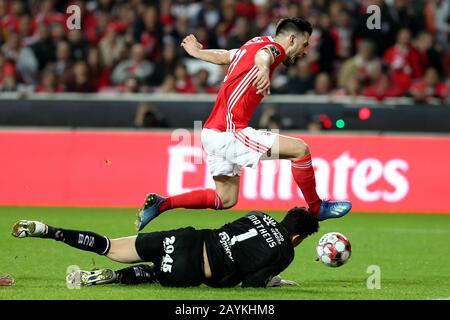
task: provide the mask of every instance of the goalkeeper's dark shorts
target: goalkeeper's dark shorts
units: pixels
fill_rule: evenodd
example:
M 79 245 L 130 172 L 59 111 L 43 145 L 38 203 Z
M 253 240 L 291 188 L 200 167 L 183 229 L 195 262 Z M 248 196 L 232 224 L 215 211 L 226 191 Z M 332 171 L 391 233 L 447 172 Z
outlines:
M 159 283 L 164 286 L 177 287 L 183 287 L 198 286 L 204 282 L 205 278 L 204 274 L 203 255 L 203 245 L 206 232 L 211 232 L 208 230 L 196 230 L 191 227 L 167 231 L 147 233 L 142 233 L 137 236 L 135 247 L 138 254 L 144 262 L 152 262 L 156 265 L 154 269 Z

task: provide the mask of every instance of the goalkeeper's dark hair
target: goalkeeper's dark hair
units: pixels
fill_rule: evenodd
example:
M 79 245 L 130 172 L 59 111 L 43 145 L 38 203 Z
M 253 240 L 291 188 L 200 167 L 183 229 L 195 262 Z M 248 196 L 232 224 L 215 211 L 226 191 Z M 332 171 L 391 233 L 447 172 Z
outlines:
M 300 33 L 305 33 L 305 32 L 311 35 L 313 30 L 310 22 L 302 18 L 292 17 L 294 18 L 284 18 L 280 20 L 277 24 L 276 29 L 276 36 L 283 33 L 293 32 Z
M 300 235 L 303 239 L 319 230 L 319 224 L 317 218 L 312 214 L 304 207 L 294 207 L 288 211 L 285 217 L 280 223 L 288 232 L 291 236 L 296 235 Z

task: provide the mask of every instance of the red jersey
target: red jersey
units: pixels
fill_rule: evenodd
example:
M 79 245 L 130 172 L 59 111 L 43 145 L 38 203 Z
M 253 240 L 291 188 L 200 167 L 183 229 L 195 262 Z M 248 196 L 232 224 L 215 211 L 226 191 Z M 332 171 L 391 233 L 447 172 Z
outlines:
M 264 97 L 262 94 L 256 94 L 256 89 L 253 85 L 258 69 L 255 64 L 254 60 L 257 52 L 262 49 L 267 48 L 272 55 L 274 60 L 270 67 L 270 78 L 275 69 L 285 58 L 285 53 L 284 48 L 273 40 L 272 37 L 263 36 L 254 38 L 249 41 L 238 50 L 234 50 L 226 77 L 217 97 L 213 110 L 204 126 L 205 128 L 216 129 L 222 131 L 234 131 L 248 127 L 251 118 L 258 105 Z

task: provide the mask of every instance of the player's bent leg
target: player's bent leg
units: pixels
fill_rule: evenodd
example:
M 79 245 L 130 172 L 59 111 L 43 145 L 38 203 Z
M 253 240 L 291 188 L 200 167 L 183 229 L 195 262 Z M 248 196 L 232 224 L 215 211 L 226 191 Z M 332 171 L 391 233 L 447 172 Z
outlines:
M 216 187 L 216 191 L 220 198 L 222 203 L 222 209 L 228 209 L 233 207 L 237 203 L 239 195 L 240 180 L 240 176 L 217 176 L 213 177 Z
M 144 205 L 138 212 L 136 222 L 135 220 L 135 225 L 138 231 L 140 231 L 151 221 L 165 211 L 177 208 L 194 209 L 207 209 L 222 210 L 222 201 L 216 190 L 210 189 L 199 189 L 201 190 L 196 190 L 186 193 L 165 198 L 155 194 L 151 194 L 147 195 Z
M 138 231 L 140 231 L 151 221 L 163 212 L 176 208 L 197 209 L 212 209 L 219 210 L 233 206 L 237 200 L 230 196 L 222 189 L 228 189 L 228 180 L 232 180 L 233 176 L 228 178 L 228 174 L 234 175 L 235 165 L 222 157 L 208 155 L 208 162 L 212 175 L 217 177 L 216 186 L 219 184 L 219 190 L 207 189 L 193 190 L 193 191 L 165 198 L 155 194 L 151 194 L 147 195 L 144 206 L 139 210 L 135 224 Z M 223 201 L 222 197 L 225 197 L 225 201 L 226 207 L 223 206 Z
M 286 159 L 290 160 L 294 162 L 297 161 L 310 154 L 310 150 L 308 145 L 301 139 L 286 136 L 282 135 L 277 135 L 273 147 L 271 151 L 273 156 L 278 156 L 279 159 Z
M 216 190 L 208 189 L 196 190 L 186 193 L 165 198 L 155 194 L 151 194 L 147 195 L 144 206 L 139 210 L 135 224 L 138 231 L 140 231 L 151 221 L 163 212 L 176 208 L 195 209 L 206 209 L 208 208 L 218 210 L 234 206 L 237 201 L 238 192 L 230 194 L 227 189 L 235 189 L 235 183 L 231 182 L 232 187 L 229 187 L 231 181 L 238 179 L 234 177 L 234 170 L 236 166 L 232 163 L 225 159 L 225 155 L 216 155 L 208 154 L 208 163 L 211 170 L 211 174 L 216 177 Z M 211 145 L 222 142 L 224 147 L 228 142 L 221 140 L 230 138 L 222 133 L 211 130 L 204 129 L 202 132 L 202 142 L 207 152 Z M 232 174 L 231 178 L 226 174 Z
M 309 211 L 314 214 L 318 214 L 320 210 L 321 200 L 316 191 L 316 185 L 315 176 L 308 145 L 302 140 L 296 138 L 278 135 L 274 145 L 278 147 L 278 154 L 280 159 L 286 159 L 291 160 L 291 169 L 293 177 L 299 188 L 300 188 L 309 207 Z
M 132 236 L 128 237 L 120 238 L 110 240 L 110 248 L 106 256 L 112 260 L 123 263 L 134 263 L 143 261 L 139 256 L 136 250 L 136 240 L 137 236 Z
M 91 285 L 115 283 L 126 284 L 134 284 L 156 282 L 157 280 L 156 274 L 153 271 L 153 265 L 141 264 L 117 270 L 104 269 L 88 271 L 82 270 L 76 270 L 69 274 L 66 278 L 67 283 L 74 285 L 79 285 L 86 286 Z M 138 235 L 110 240 L 110 248 L 106 256 L 112 260 L 123 263 L 128 263 L 141 262 L 142 259 L 137 252 L 136 245 L 137 247 Z M 152 259 L 162 255 L 163 252 L 160 250 L 162 241 L 159 233 L 153 233 L 149 234 L 142 234 L 140 246 L 142 252 L 151 252 L 146 258 Z
M 321 221 L 331 218 L 340 218 L 349 212 L 353 205 L 347 201 L 330 201 L 326 200 L 322 201 L 318 195 L 316 189 L 315 173 L 312 164 L 312 160 L 309 147 L 303 140 L 295 138 L 279 135 L 274 145 L 278 148 L 278 154 L 280 159 L 288 159 L 292 161 L 292 174 L 298 186 L 301 190 L 308 205 L 311 213 L 316 215 L 317 219 Z
M 115 271 L 115 273 L 117 276 L 117 283 L 132 285 L 140 284 L 145 283 L 153 283 L 158 282 L 156 274 L 154 270 L 154 265 L 142 264 L 131 266 Z
M 59 228 L 50 226 L 39 221 L 21 220 L 13 224 L 12 235 L 17 238 L 36 237 L 51 239 L 62 242 L 70 246 L 81 250 L 93 252 L 102 255 L 106 255 L 110 248 L 110 240 L 105 236 L 89 231 L 82 231 Z
M 114 283 L 121 284 L 134 285 L 146 283 L 154 283 L 158 281 L 152 265 L 144 264 L 131 266 L 117 270 L 107 269 L 102 269 L 89 271 L 83 270 L 76 270 L 66 276 L 67 283 L 74 285 L 88 286 Z

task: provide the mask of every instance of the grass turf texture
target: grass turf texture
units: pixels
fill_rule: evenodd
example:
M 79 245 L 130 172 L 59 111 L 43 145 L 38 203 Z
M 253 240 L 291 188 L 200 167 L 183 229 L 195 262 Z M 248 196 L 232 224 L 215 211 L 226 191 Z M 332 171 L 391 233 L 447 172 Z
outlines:
M 0 299 L 152 299 L 197 300 L 214 299 L 255 300 L 278 299 L 288 300 L 307 299 L 433 299 L 450 297 L 450 275 L 448 271 L 450 263 L 450 215 L 368 214 L 351 214 L 341 219 L 328 220 L 322 223 L 319 231 L 297 247 L 295 261 L 281 274 L 284 278 L 297 281 L 300 286 L 265 289 L 215 289 L 204 286 L 197 288 L 165 288 L 158 285 L 141 285 L 137 286 L 115 285 L 95 286 L 69 290 L 65 285 L 66 268 L 71 265 L 79 265 L 82 269 L 101 268 L 120 268 L 124 265 L 92 253 L 80 251 L 50 239 L 37 239 L 33 238 L 17 239 L 10 235 L 12 224 L 20 219 L 41 220 L 51 225 L 80 230 L 88 230 L 103 234 L 111 238 L 131 235 L 135 233 L 133 224 L 136 210 L 124 209 L 0 207 L 0 274 L 11 274 L 17 281 L 12 287 L 0 287 Z M 166 213 L 155 220 L 145 228 L 145 232 L 165 230 L 191 225 L 197 228 L 214 228 L 241 216 L 246 212 L 232 211 L 224 212 L 179 210 Z M 352 256 L 346 265 L 339 268 L 329 268 L 315 261 L 315 245 L 320 236 L 329 231 L 338 231 L 349 237 L 352 245 Z M 378 265 L 381 271 L 381 289 L 368 290 L 366 283 L 369 276 L 366 269 L 371 265 Z M 284 216 L 282 212 L 269 213 L 279 220 Z

